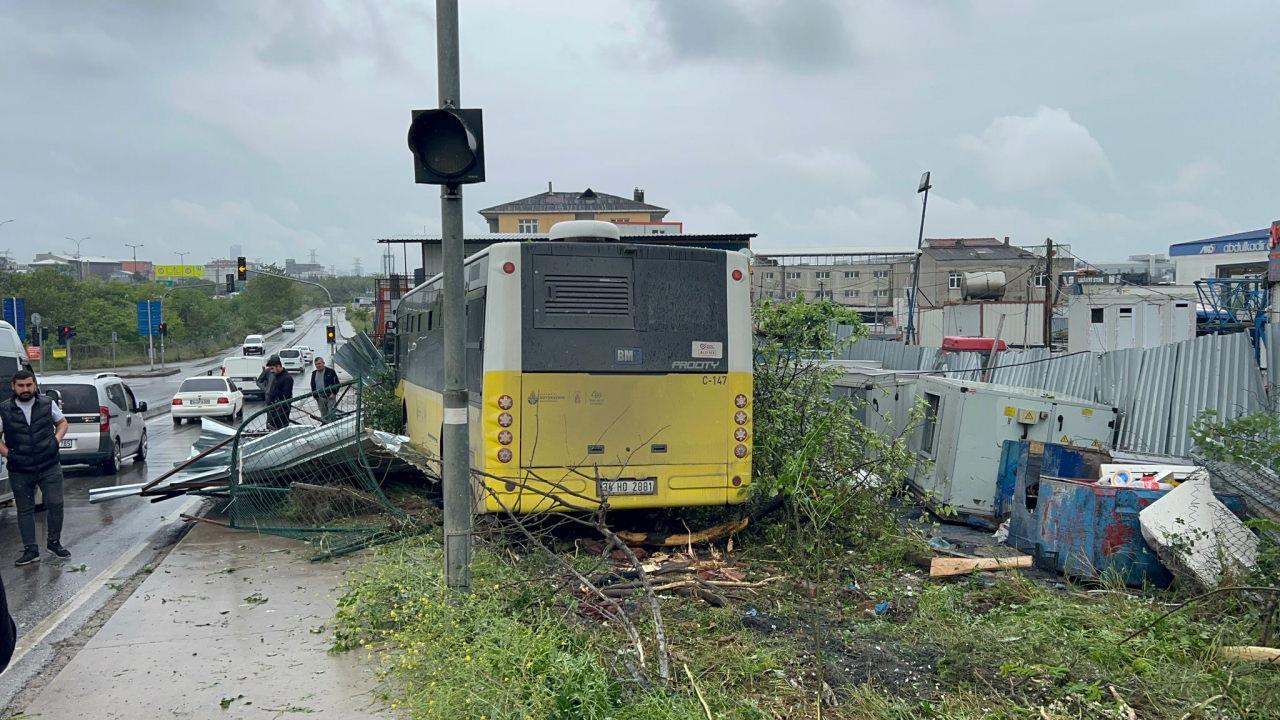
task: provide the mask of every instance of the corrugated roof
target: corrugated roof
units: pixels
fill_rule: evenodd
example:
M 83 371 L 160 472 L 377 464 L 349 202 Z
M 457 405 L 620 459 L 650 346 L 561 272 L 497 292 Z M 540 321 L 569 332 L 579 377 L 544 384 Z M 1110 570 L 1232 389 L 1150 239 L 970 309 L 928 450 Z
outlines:
M 508 213 L 612 212 L 636 211 L 667 214 L 667 209 L 628 198 L 594 191 L 589 188 L 581 192 L 545 192 L 478 211 L 484 216 Z
M 720 241 L 729 242 L 744 242 L 756 237 L 757 233 L 707 233 L 705 234 L 662 234 L 623 236 L 616 242 L 623 244 L 691 244 Z M 501 242 L 515 242 L 548 241 L 548 234 L 522 233 L 486 233 L 466 236 L 464 241 L 468 244 L 493 244 Z M 404 234 L 376 238 L 377 243 L 421 242 L 432 244 L 441 244 L 441 237 L 416 234 Z
M 923 253 L 938 260 L 954 261 L 1031 260 L 1044 261 L 1041 257 L 1024 249 L 999 243 L 993 245 L 989 244 L 979 244 L 959 243 L 953 245 L 949 244 L 940 246 L 930 244 L 923 249 Z

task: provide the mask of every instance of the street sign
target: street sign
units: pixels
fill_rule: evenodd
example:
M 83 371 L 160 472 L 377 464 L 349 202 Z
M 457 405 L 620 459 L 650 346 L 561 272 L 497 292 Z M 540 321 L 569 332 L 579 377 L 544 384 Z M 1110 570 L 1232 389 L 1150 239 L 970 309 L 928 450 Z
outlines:
M 38 313 L 32 313 L 30 320 L 31 323 L 37 326 L 42 325 L 42 316 Z
M 52 353 L 52 358 L 56 359 L 67 358 L 67 349 L 64 347 L 60 348 L 58 347 L 54 347 Z
M 158 279 L 164 278 L 168 279 L 181 278 L 202 278 L 204 275 L 204 265 L 154 265 L 155 273 L 155 277 Z
M 137 319 L 139 336 L 145 337 L 160 334 L 160 326 L 163 321 L 163 315 L 162 300 L 153 300 L 141 301 L 137 302 Z
M 14 327 L 23 342 L 27 340 L 26 325 L 25 299 L 20 298 L 8 297 L 3 299 L 3 320 Z
M 41 360 L 41 346 L 33 346 L 26 349 L 26 353 L 29 360 Z

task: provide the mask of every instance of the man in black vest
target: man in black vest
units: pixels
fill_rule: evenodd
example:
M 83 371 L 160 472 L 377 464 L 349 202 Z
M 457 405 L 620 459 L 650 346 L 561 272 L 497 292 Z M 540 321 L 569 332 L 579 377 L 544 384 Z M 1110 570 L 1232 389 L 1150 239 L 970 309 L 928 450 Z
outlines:
M 339 380 L 336 372 L 333 368 L 327 367 L 322 356 L 314 359 L 314 368 L 310 380 L 311 390 L 315 395 L 321 416 L 322 422 L 330 422 L 333 418 L 336 404 L 335 397 L 338 390 Z
M 267 429 L 272 430 L 277 430 L 288 426 L 290 421 L 291 406 L 286 403 L 293 395 L 293 378 L 283 367 L 279 356 L 274 355 L 269 358 L 266 365 L 271 376 L 265 400 L 268 405 L 280 405 L 268 408 L 267 417 Z
M 6 458 L 24 552 L 15 564 L 21 566 L 40 561 L 40 553 L 36 538 L 34 512 L 36 487 L 41 489 L 46 512 L 47 548 L 59 558 L 69 558 L 71 553 L 59 543 L 63 519 L 63 477 L 59 460 L 59 443 L 68 430 L 68 424 L 58 406 L 49 398 L 39 394 L 34 374 L 28 370 L 19 370 L 12 378 L 13 396 L 0 404 L 3 438 L 0 442 L 0 456 Z

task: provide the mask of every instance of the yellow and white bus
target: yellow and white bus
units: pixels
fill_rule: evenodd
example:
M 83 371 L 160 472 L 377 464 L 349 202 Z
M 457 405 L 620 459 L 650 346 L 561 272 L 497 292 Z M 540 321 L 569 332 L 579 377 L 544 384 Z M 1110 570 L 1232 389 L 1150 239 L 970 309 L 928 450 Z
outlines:
M 725 251 L 644 244 L 542 241 L 495 244 L 466 260 L 466 371 L 472 468 L 482 471 L 489 490 L 477 502 L 477 510 L 530 512 L 589 506 L 580 496 L 604 500 L 617 509 L 733 504 L 745 501 L 751 478 L 752 359 L 748 265 L 744 255 Z M 443 429 L 443 381 L 442 276 L 436 276 L 405 295 L 397 308 L 398 360 L 408 433 L 416 447 L 439 454 Z

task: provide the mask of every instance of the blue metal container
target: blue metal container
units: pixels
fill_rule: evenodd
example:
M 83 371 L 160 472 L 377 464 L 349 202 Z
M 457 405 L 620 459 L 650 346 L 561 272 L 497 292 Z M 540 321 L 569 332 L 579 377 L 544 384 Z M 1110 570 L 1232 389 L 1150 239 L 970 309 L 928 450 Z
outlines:
M 1097 485 L 1101 464 L 1112 460 L 1105 452 L 1053 444 L 1027 441 L 1005 441 L 1002 451 L 998 489 L 1011 488 L 1011 497 L 1003 496 L 1010 514 L 1009 543 L 1034 557 L 1037 566 L 1069 576 L 1093 580 L 1114 576 L 1131 586 L 1170 584 L 1172 576 L 1143 538 L 1139 523 L 1139 512 L 1169 491 Z M 1244 506 L 1239 496 L 1217 496 L 1237 515 Z

